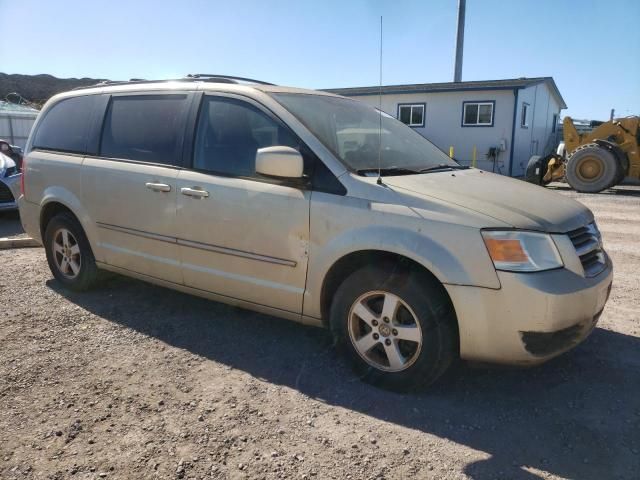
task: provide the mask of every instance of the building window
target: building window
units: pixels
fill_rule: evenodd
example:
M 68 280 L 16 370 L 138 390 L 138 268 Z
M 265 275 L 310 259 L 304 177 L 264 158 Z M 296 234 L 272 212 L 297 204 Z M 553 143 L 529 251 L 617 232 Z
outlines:
M 424 127 L 425 123 L 425 114 L 426 104 L 422 103 L 423 104 L 398 104 L 398 119 L 403 123 L 411 127 Z
M 521 128 L 528 128 L 528 114 L 529 104 L 524 102 L 523 101 L 521 112 Z
M 553 114 L 552 123 L 552 133 L 555 133 L 557 128 L 558 118 L 558 114 Z
M 495 101 L 487 101 L 485 102 L 463 102 L 463 111 L 462 126 L 493 126 L 493 121 Z

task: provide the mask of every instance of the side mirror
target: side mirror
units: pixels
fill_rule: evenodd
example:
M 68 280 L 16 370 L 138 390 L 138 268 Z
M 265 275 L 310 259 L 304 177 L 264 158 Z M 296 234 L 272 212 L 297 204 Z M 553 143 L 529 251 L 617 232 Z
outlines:
M 267 176 L 272 177 L 295 179 L 303 178 L 303 159 L 301 154 L 296 150 L 290 147 L 284 146 L 272 146 L 258 149 L 256 153 L 256 163 L 255 165 L 256 173 Z

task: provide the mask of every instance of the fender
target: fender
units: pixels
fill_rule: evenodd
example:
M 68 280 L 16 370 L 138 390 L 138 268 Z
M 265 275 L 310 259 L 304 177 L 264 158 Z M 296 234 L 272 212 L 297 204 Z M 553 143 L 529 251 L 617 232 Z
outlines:
M 97 261 L 101 261 L 97 255 L 97 251 L 95 247 L 97 243 L 97 232 L 94 224 L 79 198 L 69 190 L 59 186 L 49 186 L 44 190 L 40 204 L 40 217 L 48 204 L 55 202 L 61 204 L 70 210 L 76 217 L 79 221 L 88 239 Z
M 594 142 L 600 146 L 612 152 L 617 159 L 626 176 L 628 174 L 629 166 L 629 160 L 625 152 L 621 149 L 619 145 L 613 142 L 606 140 L 599 139 L 595 139 Z
M 440 241 L 438 234 L 431 235 L 438 226 L 438 221 L 434 227 L 416 230 L 387 226 L 375 225 L 347 230 L 316 251 L 312 243 L 304 302 L 304 315 L 321 318 L 321 293 L 324 280 L 331 267 L 342 258 L 353 253 L 370 250 L 392 253 L 406 257 L 421 265 L 428 270 L 443 284 L 467 285 L 496 289 L 501 287 L 493 265 L 489 257 L 478 230 L 468 227 L 460 227 L 459 239 L 478 237 L 478 241 L 452 241 L 450 236 L 448 242 Z

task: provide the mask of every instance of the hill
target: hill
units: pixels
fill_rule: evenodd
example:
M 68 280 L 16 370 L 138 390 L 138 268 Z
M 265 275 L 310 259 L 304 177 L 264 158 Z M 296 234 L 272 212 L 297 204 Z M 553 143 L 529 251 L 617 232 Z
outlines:
M 93 85 L 103 80 L 102 79 L 82 78 L 58 78 L 48 74 L 32 75 L 10 74 L 0 73 L 0 100 L 3 100 L 10 93 L 17 93 L 30 102 L 41 105 L 52 96 L 58 93 L 70 90 L 77 87 Z

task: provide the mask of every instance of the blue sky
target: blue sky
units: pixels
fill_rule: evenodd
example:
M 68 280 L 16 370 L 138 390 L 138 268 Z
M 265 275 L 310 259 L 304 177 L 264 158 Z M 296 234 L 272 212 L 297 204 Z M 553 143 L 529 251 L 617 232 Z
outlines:
M 400 0 L 299 0 L 295 1 L 133 0 L 0 0 L 1 35 L 0 50 L 0 72 L 30 74 L 47 73 L 60 77 L 103 77 L 113 79 L 179 77 L 187 73 L 224 73 L 257 78 L 281 84 L 312 88 L 376 85 L 378 81 L 379 15 L 384 16 L 383 83 L 390 84 L 452 81 L 457 0 L 404 1 Z M 541 76 L 553 76 L 570 109 L 564 112 L 578 118 L 607 118 L 612 107 L 619 116 L 640 113 L 640 1 L 636 0 L 467 0 L 463 80 L 477 80 Z

